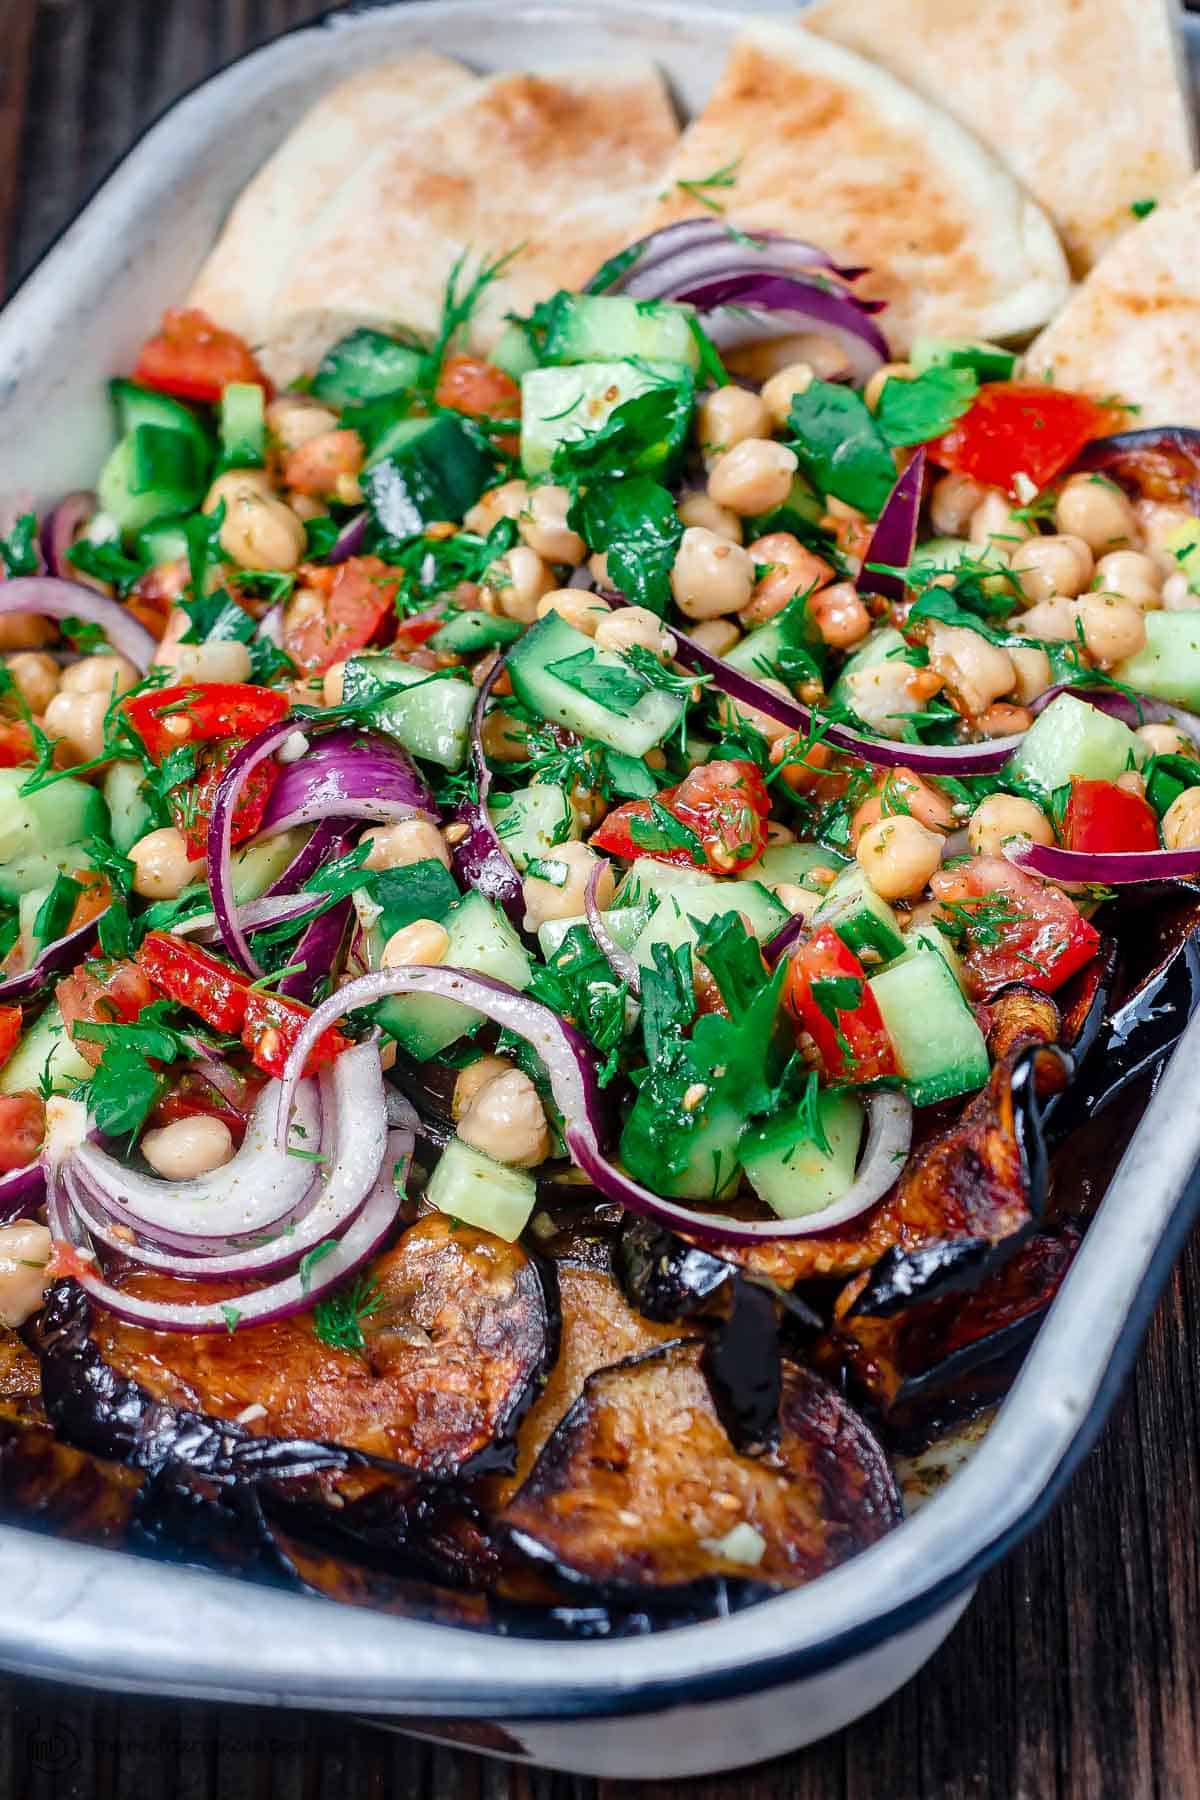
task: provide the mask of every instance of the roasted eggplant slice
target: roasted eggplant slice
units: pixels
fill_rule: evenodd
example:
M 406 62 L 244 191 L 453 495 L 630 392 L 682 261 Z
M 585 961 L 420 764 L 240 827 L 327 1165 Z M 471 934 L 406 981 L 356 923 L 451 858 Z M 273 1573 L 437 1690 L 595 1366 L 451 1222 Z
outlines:
M 19 1405 L 26 1409 L 37 1406 L 41 1391 L 40 1371 L 37 1359 L 15 1332 L 0 1326 L 0 1407 L 14 1407 Z
M 636 1595 L 642 1604 L 693 1600 L 721 1582 L 775 1589 L 801 1585 L 874 1542 L 901 1519 L 900 1500 L 885 1456 L 857 1415 L 819 1378 L 797 1364 L 784 1365 L 780 1448 L 770 1457 L 751 1459 L 735 1452 L 718 1418 L 702 1367 L 703 1345 L 679 1342 L 594 1374 L 499 1521 L 513 1548 L 569 1590 L 582 1586 L 611 1597 Z
M 111 1461 L 102 1460 L 61 1442 L 48 1426 L 6 1409 L 0 1412 L 0 1519 L 70 1539 L 110 1545 L 126 1543 L 132 1525 L 144 1476 Z

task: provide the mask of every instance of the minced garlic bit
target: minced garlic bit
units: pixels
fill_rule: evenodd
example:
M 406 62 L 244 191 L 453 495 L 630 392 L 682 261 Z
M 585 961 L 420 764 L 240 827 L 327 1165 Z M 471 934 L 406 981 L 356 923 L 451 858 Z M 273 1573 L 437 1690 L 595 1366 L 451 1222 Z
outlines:
M 752 1526 L 744 1521 L 735 1525 L 721 1537 L 716 1539 L 700 1539 L 701 1547 L 724 1559 L 749 1566 L 756 1566 L 762 1561 L 766 1550 L 766 1539 Z

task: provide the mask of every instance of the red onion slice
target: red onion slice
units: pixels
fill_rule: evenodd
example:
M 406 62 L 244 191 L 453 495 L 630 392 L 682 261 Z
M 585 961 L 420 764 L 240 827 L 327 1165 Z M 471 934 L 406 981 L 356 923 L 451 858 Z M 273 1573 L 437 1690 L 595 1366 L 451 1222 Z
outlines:
M 303 888 L 318 868 L 344 854 L 350 847 L 350 838 L 338 819 L 326 819 L 319 822 L 291 862 L 267 891 L 267 897 L 293 895 Z
M 238 907 L 233 895 L 231 860 L 232 826 L 243 788 L 251 773 L 285 741 L 296 727 L 291 720 L 286 718 L 266 728 L 243 744 L 228 764 L 214 797 L 206 843 L 206 857 L 215 918 L 223 945 L 240 968 L 255 979 L 264 973 L 252 953 L 240 920 Z
M 72 566 L 67 559 L 67 554 L 77 539 L 81 531 L 97 510 L 97 497 L 92 491 L 77 491 L 64 497 L 46 516 L 42 522 L 39 535 L 42 555 L 47 571 L 51 576 L 70 579 Z
M 44 1171 L 40 1159 L 0 1176 L 0 1227 L 32 1216 L 44 1198 Z
M 322 904 L 324 896 L 315 893 L 269 895 L 234 908 L 243 931 L 252 932 L 278 923 L 303 919 Z M 207 943 L 220 941 L 221 935 L 215 912 L 200 912 L 171 926 L 173 935 Z
M 926 463 L 926 449 L 921 445 L 900 475 L 877 520 L 856 584 L 860 592 L 874 593 L 898 603 L 905 599 L 906 587 L 902 577 L 873 571 L 872 565 L 881 564 L 906 570 L 911 562 L 916 542 Z
M 1119 720 L 1134 730 L 1147 723 L 1166 723 L 1172 725 L 1200 747 L 1200 716 L 1172 703 L 1161 701 L 1139 693 L 1135 696 L 1120 689 L 1083 683 L 1062 682 L 1050 687 L 1030 703 L 1030 710 L 1036 715 L 1041 713 L 1060 695 L 1066 693 Z
M 38 994 L 48 979 L 69 969 L 77 962 L 84 947 L 95 935 L 98 924 L 108 910 L 107 905 L 89 920 L 43 948 L 28 969 L 0 981 L 0 1003 L 9 1004 L 30 998 Z
M 278 1097 L 277 1141 L 282 1141 L 289 1120 L 291 1100 L 310 1050 L 322 1032 L 349 1012 L 397 994 L 427 994 L 461 1001 L 528 1041 L 545 1065 L 554 1101 L 566 1122 L 565 1143 L 572 1160 L 609 1199 L 710 1243 L 752 1243 L 814 1234 L 854 1217 L 879 1200 L 896 1181 L 911 1141 L 912 1108 L 906 1094 L 880 1090 L 865 1096 L 870 1120 L 867 1141 L 852 1188 L 829 1207 L 799 1220 L 747 1222 L 699 1212 L 663 1199 L 633 1180 L 605 1157 L 601 1148 L 605 1107 L 597 1079 L 595 1054 L 585 1038 L 539 1003 L 492 979 L 445 966 L 406 966 L 370 974 L 347 985 L 316 1009 L 301 1031 L 287 1062 Z
M 329 980 L 332 971 L 338 966 L 339 954 L 354 907 L 351 899 L 345 898 L 324 912 L 307 927 L 288 959 L 295 969 L 278 983 L 278 991 L 288 997 L 311 1005 L 319 988 Z
M 598 860 L 592 868 L 585 888 L 585 911 L 589 930 L 598 948 L 607 961 L 618 981 L 624 983 L 633 996 L 640 996 L 640 970 L 634 958 L 613 939 L 605 924 L 597 899 L 599 881 L 606 865 Z
M 482 743 L 482 726 L 490 696 L 504 665 L 498 658 L 479 689 L 470 730 L 470 765 L 476 782 L 476 799 L 463 798 L 455 809 L 454 822 L 466 827 L 465 835 L 451 848 L 452 870 L 459 883 L 500 905 L 518 930 L 524 929 L 525 904 L 521 877 L 505 850 L 486 808 L 492 780 Z
M 431 792 L 400 745 L 385 734 L 342 726 L 313 739 L 307 753 L 284 766 L 268 800 L 259 835 L 264 836 L 331 819 L 387 824 L 418 815 L 437 817 Z M 297 730 L 297 720 L 291 720 L 290 731 Z
M 337 564 L 361 553 L 365 542 L 368 515 L 365 508 L 342 526 L 324 561 L 328 564 Z
M 735 231 L 723 220 L 711 216 L 681 220 L 629 245 L 638 255 L 621 279 L 607 291 L 642 299 L 667 298 L 668 288 L 682 281 L 714 280 L 737 273 L 769 273 L 789 275 L 816 269 L 840 274 L 848 280 L 862 270 L 839 269 L 825 250 L 815 245 L 768 230 Z
M 869 315 L 876 305 L 862 301 L 835 283 L 768 273 L 752 273 L 678 288 L 667 297 L 695 305 L 701 313 L 706 331 L 718 348 L 729 349 L 775 337 L 814 329 L 836 340 L 846 356 L 856 381 L 864 381 L 890 357 L 886 340 Z
M 1005 854 L 1014 865 L 1026 872 L 1060 883 L 1078 883 L 1117 886 L 1200 876 L 1200 848 L 1133 852 L 1084 852 L 1037 844 L 1026 838 L 1005 844 Z
M 50 575 L 13 578 L 0 582 L 0 613 L 30 612 L 59 620 L 73 617 L 98 626 L 113 649 L 125 655 L 144 674 L 157 653 L 157 641 L 126 609 L 113 600 L 82 584 Z

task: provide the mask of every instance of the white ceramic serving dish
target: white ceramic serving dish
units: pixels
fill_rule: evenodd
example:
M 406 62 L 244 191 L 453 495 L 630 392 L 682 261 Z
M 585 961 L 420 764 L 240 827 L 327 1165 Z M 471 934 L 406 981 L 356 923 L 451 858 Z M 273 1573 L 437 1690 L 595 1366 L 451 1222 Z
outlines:
M 646 1639 L 600 1642 L 504 1641 L 451 1627 L 392 1619 L 0 1526 L 0 1667 L 30 1675 L 127 1691 L 347 1711 L 557 1768 L 608 1776 L 689 1776 L 776 1756 L 845 1725 L 897 1690 L 937 1648 L 968 1603 L 981 1573 L 1041 1519 L 1095 1438 L 1130 1364 L 1156 1298 L 1198 1207 L 1200 1019 L 1195 1020 L 1166 1072 L 1063 1288 L 991 1430 L 939 1494 L 882 1543 L 809 1587 L 739 1614 Z M 293 33 L 242 60 L 179 103 L 146 135 L 0 315 L 0 494 L 31 489 L 43 500 L 91 481 L 110 440 L 104 379 L 127 365 L 161 309 L 184 293 L 235 195 L 307 104 L 342 74 L 420 43 L 457 55 L 480 69 L 532 68 L 626 57 L 651 57 L 666 70 L 685 111 L 703 102 L 718 73 L 739 15 L 716 7 L 609 0 L 434 0 L 359 9 Z

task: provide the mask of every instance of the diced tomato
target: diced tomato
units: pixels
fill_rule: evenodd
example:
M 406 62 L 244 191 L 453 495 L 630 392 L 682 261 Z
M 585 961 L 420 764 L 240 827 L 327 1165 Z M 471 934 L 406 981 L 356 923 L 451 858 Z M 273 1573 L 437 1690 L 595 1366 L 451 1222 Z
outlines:
M 1071 793 L 1063 821 L 1064 844 L 1069 850 L 1090 853 L 1155 851 L 1160 848 L 1157 817 L 1153 809 L 1143 797 L 1106 780 L 1076 778 L 1071 781 Z
M 0 1006 L 0 1065 L 8 1060 L 20 1037 L 22 1029 L 22 1014 L 19 1006 Z
M 756 861 L 765 845 L 770 801 L 762 775 L 753 763 L 739 759 L 714 761 L 692 770 L 677 786 L 663 790 L 654 804 L 685 828 L 678 842 L 671 842 L 672 832 L 655 816 L 650 800 L 629 801 L 611 811 L 589 841 L 600 851 L 631 860 L 643 855 L 680 867 L 705 867 L 722 876 L 735 873 Z
M 147 932 L 137 953 L 137 966 L 162 994 L 192 1010 L 216 1031 L 226 1035 L 240 1032 L 244 1020 L 249 979 L 201 947 L 162 931 Z
M 931 878 L 930 889 L 962 931 L 960 950 L 975 999 L 985 999 L 1006 984 L 1019 981 L 1049 994 L 1058 988 L 1096 953 L 1100 935 L 1063 891 L 1015 868 L 1005 858 L 984 856 L 939 871 Z
M 95 1067 L 99 1063 L 102 1052 L 101 1044 L 74 1039 L 74 1026 L 81 1021 L 107 1024 L 132 1022 L 158 995 L 144 972 L 132 961 L 118 961 L 107 964 L 94 962 L 83 965 L 57 984 L 56 995 L 68 1033 L 80 1054 Z
M 332 567 L 305 565 L 300 572 L 301 585 L 284 613 L 283 647 L 301 671 L 319 673 L 370 643 L 393 613 L 400 577 L 376 556 L 352 557 Z
M 184 744 L 217 741 L 235 737 L 246 739 L 284 718 L 289 709 L 289 698 L 282 692 L 246 683 L 204 683 L 180 685 L 144 692 L 122 703 L 122 711 L 145 745 L 148 754 L 157 760 Z
M 465 354 L 449 356 L 442 365 L 435 392 L 435 404 L 474 417 L 504 420 L 520 419 L 521 399 L 520 387 L 504 370 L 482 359 Z
M 0 1174 L 24 1167 L 37 1158 L 45 1133 L 45 1106 L 39 1095 L 30 1091 L 0 1096 Z
M 95 1277 L 98 1271 L 94 1260 L 81 1252 L 67 1240 L 53 1239 L 51 1253 L 46 1268 L 46 1275 L 49 1280 L 72 1279 L 78 1281 L 86 1277 Z
M 219 401 L 223 388 L 232 383 L 256 383 L 270 393 L 270 384 L 245 342 L 238 335 L 215 324 L 200 309 L 167 309 L 158 332 L 143 345 L 132 379 L 144 386 L 184 399 L 212 403 Z
M 29 726 L 25 721 L 2 718 L 0 722 L 0 768 L 11 768 L 20 767 L 35 760 L 32 738 Z
M 77 896 L 67 927 L 68 932 L 76 930 L 99 916 L 110 905 L 111 895 L 110 884 L 105 876 L 94 870 L 75 870 L 72 877 L 81 884 L 82 892 Z
M 831 1080 L 859 1083 L 898 1074 L 895 1052 L 862 964 L 832 928 L 826 927 L 815 932 L 791 957 L 784 989 L 784 1003 L 802 1029 L 813 1039 L 820 1053 L 826 1076 Z
M 287 1059 L 313 1009 L 302 1003 L 262 989 L 250 989 L 247 996 L 242 1040 L 256 1065 L 269 1075 L 282 1076 Z M 333 1028 L 319 1038 L 305 1065 L 305 1073 L 310 1074 L 329 1063 L 349 1045 L 347 1040 Z
M 1023 498 L 1016 479 L 1023 474 L 1040 491 L 1071 465 L 1088 442 L 1115 429 L 1114 414 L 1086 396 L 1044 384 L 990 383 L 983 386 L 970 409 L 943 436 L 926 446 L 929 457 L 941 466 L 968 475 L 980 483 L 1004 489 L 1014 500 Z
M 195 860 L 203 857 L 207 843 L 209 824 L 216 795 L 229 763 L 245 740 L 232 739 L 213 750 L 206 759 L 199 777 L 193 782 L 169 794 L 169 806 L 176 824 L 183 834 L 189 857 Z M 231 845 L 235 847 L 253 837 L 260 827 L 269 798 L 281 772 L 275 757 L 268 757 L 258 764 L 244 781 L 231 824 Z

